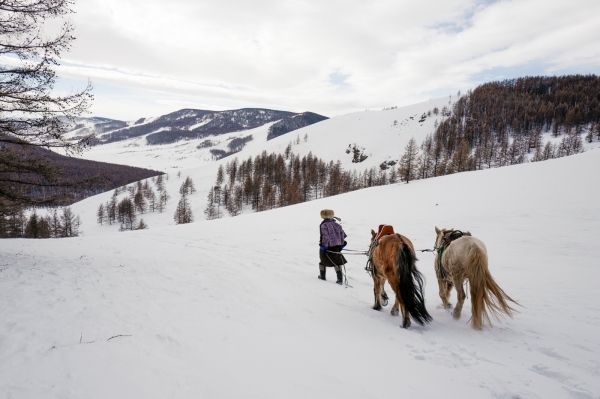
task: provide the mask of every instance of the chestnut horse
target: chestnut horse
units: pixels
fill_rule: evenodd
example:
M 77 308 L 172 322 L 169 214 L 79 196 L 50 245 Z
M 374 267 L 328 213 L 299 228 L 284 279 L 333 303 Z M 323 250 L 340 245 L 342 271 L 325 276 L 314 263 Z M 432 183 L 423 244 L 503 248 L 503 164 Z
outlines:
M 505 293 L 497 284 L 488 269 L 488 259 L 485 244 L 478 239 L 469 235 L 465 235 L 450 242 L 446 238 L 452 236 L 454 229 L 439 229 L 436 226 L 435 230 L 437 235 L 435 247 L 436 253 L 434 266 L 439 286 L 439 294 L 445 309 L 450 309 L 451 305 L 448 301 L 452 287 L 456 287 L 457 295 L 457 303 L 452 315 L 456 319 L 460 319 L 462 309 L 466 294 L 463 288 L 464 279 L 468 279 L 470 287 L 472 317 L 471 318 L 472 327 L 479 330 L 485 325 L 492 326 L 488 312 L 492 313 L 497 320 L 503 315 L 512 316 L 517 311 L 509 306 L 508 301 L 518 304 Z
M 376 234 L 373 230 L 371 244 L 368 252 L 370 268 L 368 268 L 373 278 L 375 303 L 372 309 L 379 310 L 388 303 L 388 297 L 384 290 L 384 284 L 386 279 L 396 295 L 395 302 L 391 310 L 392 315 L 397 316 L 401 308 L 403 318 L 402 327 L 407 329 L 411 324 L 411 318 L 420 325 L 428 324 L 432 319 L 425 307 L 423 289 L 423 277 L 416 267 L 417 260 L 413 245 L 409 239 L 399 234 L 382 235 L 380 225 L 380 235 Z M 386 226 L 392 231 L 391 226 Z

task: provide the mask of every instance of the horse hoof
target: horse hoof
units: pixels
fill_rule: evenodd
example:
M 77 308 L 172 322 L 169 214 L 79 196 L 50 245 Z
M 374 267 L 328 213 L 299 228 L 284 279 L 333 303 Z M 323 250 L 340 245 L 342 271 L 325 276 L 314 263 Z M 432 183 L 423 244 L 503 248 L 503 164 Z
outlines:
M 453 314 L 453 318 L 457 320 L 461 318 L 461 312 L 457 310 L 459 309 L 454 309 Z
M 381 302 L 382 302 L 382 306 L 384 306 L 384 307 L 388 305 L 388 299 L 384 298 L 383 298 Z
M 391 315 L 394 316 L 398 316 L 399 314 L 399 310 L 397 309 L 392 309 L 391 311 Z
M 371 308 L 377 311 L 379 311 L 383 308 L 380 306 L 379 306 L 376 305 Z
M 411 326 L 411 323 L 409 319 L 407 323 L 406 321 L 404 322 L 403 323 L 402 328 L 406 328 L 405 329 Z

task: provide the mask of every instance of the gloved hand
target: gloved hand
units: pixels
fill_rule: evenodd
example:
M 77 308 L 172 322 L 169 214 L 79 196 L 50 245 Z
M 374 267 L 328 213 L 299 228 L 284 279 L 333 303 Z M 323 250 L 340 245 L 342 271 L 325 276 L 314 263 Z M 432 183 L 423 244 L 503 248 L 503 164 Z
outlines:
M 321 250 L 325 251 L 329 249 L 328 248 L 327 246 L 319 245 L 320 249 Z
M 344 243 L 339 247 L 342 249 L 346 247 L 347 243 L 345 240 Z

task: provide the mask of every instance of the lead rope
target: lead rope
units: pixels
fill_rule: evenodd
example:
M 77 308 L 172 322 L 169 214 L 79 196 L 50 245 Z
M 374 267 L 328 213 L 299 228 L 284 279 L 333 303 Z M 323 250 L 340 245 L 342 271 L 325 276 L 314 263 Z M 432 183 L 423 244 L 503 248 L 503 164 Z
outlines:
M 340 265 L 335 265 L 338 266 L 340 269 L 341 272 L 343 266 L 343 273 L 342 273 L 344 278 L 343 279 L 345 286 L 345 288 L 349 288 L 347 287 L 353 288 L 352 286 L 348 284 L 348 280 L 347 278 L 345 264 L 342 264 L 340 268 Z M 332 259 L 331 259 L 327 253 L 328 252 L 341 254 L 342 253 L 327 250 L 326 253 L 327 258 L 329 259 L 332 264 L 335 264 Z

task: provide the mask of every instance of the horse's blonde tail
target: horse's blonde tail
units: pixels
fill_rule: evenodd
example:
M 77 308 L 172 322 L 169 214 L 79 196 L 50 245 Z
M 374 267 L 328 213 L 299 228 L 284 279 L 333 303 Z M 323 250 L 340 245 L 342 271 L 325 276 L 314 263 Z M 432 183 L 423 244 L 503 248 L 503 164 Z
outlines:
M 472 316 L 471 321 L 473 328 L 480 329 L 485 325 L 491 326 L 491 322 L 488 311 L 492 313 L 497 320 L 504 315 L 513 316 L 517 311 L 509 306 L 508 301 L 519 304 L 508 296 L 498 285 L 490 273 L 488 267 L 488 259 L 486 254 L 479 246 L 471 249 L 468 255 L 466 265 L 466 269 L 470 287 L 472 310 Z

